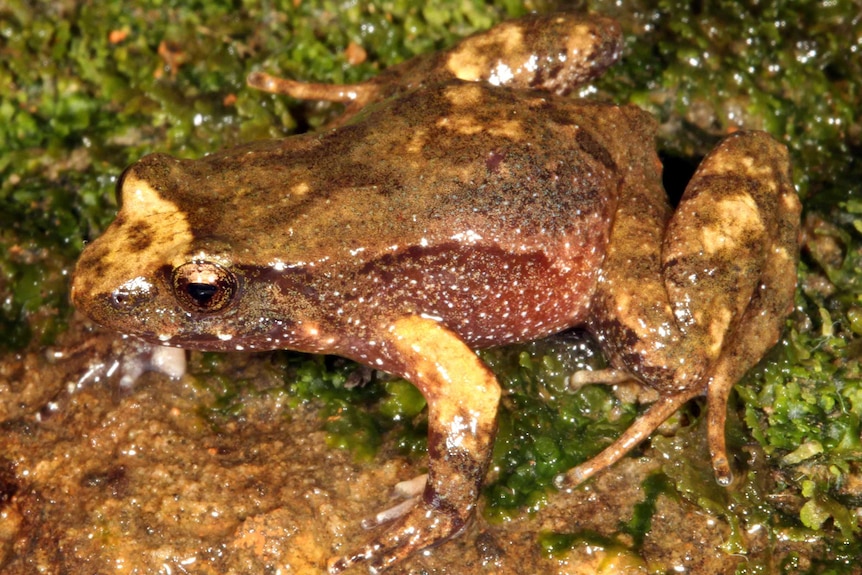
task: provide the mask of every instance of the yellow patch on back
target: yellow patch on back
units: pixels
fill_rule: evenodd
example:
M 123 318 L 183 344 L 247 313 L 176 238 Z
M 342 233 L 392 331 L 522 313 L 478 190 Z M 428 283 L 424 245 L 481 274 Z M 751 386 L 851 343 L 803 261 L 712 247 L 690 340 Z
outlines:
M 500 116 L 490 121 L 487 117 L 478 118 L 469 111 L 482 106 L 487 89 L 478 84 L 474 85 L 457 84 L 446 88 L 446 97 L 455 110 L 465 110 L 465 113 L 458 113 L 446 116 L 437 122 L 437 126 L 462 134 L 471 135 L 479 133 L 485 133 L 499 137 L 504 137 L 518 141 L 524 138 L 523 122 L 519 118 L 515 119 L 508 117 Z
M 310 190 L 310 185 L 306 182 L 302 181 L 294 185 L 290 188 L 290 196 L 303 196 L 307 194 Z
M 124 182 L 122 191 L 123 205 L 117 219 L 97 241 L 104 248 L 101 261 L 103 274 L 93 282 L 102 286 L 95 291 L 109 292 L 131 280 L 143 276 L 149 276 L 154 268 L 164 265 L 176 266 L 184 262 L 187 250 L 193 237 L 186 214 L 174 203 L 164 198 L 145 181 L 135 177 L 134 173 L 129 173 Z

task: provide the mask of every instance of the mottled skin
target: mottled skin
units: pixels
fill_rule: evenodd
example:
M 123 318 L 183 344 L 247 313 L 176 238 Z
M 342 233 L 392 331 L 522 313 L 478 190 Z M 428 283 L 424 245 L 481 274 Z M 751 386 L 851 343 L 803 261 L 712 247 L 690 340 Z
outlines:
M 669 208 L 654 147 L 654 122 L 640 110 L 559 96 L 616 60 L 621 40 L 617 24 L 600 17 L 560 15 L 515 21 L 466 40 L 449 51 L 402 65 L 361 86 L 307 86 L 254 75 L 250 84 L 299 96 L 352 101 L 339 126 L 318 133 L 250 144 L 191 161 L 154 153 L 129 167 L 117 187 L 123 204 L 115 222 L 80 257 L 72 289 L 76 306 L 100 323 L 156 343 L 206 350 L 288 349 L 342 355 L 411 380 L 429 401 L 429 476 L 422 495 L 369 544 L 329 565 L 332 573 L 367 559 L 374 572 L 459 532 L 472 515 L 491 452 L 500 388 L 472 349 L 538 338 L 580 324 L 596 335 L 613 366 L 658 391 L 661 398 L 610 448 L 559 479 L 568 489 L 617 460 L 690 398 L 706 393 L 709 406 L 709 434 L 716 476 L 725 483 L 731 478 L 723 439 L 726 402 L 731 386 L 776 342 L 793 298 L 800 207 L 790 178 L 786 150 L 763 132 L 739 132 L 725 139 L 703 162 L 675 212 Z

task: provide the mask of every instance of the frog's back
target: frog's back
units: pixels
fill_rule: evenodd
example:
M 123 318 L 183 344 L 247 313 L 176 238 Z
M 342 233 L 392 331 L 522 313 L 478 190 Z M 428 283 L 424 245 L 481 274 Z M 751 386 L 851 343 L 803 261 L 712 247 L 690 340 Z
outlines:
M 209 181 L 183 193 L 194 196 L 178 202 L 182 205 L 223 203 L 227 197 L 243 209 L 227 210 L 221 220 L 215 208 L 203 213 L 193 228 L 207 229 L 212 236 L 230 236 L 252 228 L 256 250 L 273 249 L 273 256 L 289 261 L 318 261 L 362 247 L 366 253 L 389 253 L 395 243 L 403 246 L 455 242 L 491 244 L 511 252 L 544 250 L 603 229 L 611 216 L 621 165 L 629 165 L 624 145 L 636 139 L 635 146 L 650 147 L 652 125 L 639 117 L 639 110 L 568 99 L 537 92 L 513 91 L 480 84 L 454 81 L 369 107 L 349 125 L 324 133 L 251 145 L 244 156 L 233 150 L 184 164 L 187 171 L 200 170 L 200 178 L 184 176 L 183 181 Z

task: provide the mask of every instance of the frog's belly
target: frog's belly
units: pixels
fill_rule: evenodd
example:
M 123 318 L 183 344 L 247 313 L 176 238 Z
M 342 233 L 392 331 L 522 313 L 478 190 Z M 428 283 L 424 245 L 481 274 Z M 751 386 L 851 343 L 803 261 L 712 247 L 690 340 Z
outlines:
M 351 316 L 368 318 L 370 312 L 384 320 L 393 315 L 420 314 L 439 319 L 474 347 L 484 347 L 538 338 L 584 322 L 604 252 L 600 241 L 593 249 L 561 249 L 556 252 L 540 251 L 515 254 L 484 246 L 441 246 L 434 248 L 411 248 L 399 254 L 385 256 L 356 271 L 340 291 L 345 295 L 337 312 L 349 321 Z

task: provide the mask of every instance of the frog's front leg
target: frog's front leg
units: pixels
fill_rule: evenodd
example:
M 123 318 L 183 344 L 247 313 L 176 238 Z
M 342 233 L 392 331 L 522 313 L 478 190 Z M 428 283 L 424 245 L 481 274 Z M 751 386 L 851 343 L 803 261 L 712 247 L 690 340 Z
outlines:
M 448 539 L 463 529 L 475 511 L 480 488 L 488 467 L 496 428 L 496 419 L 500 389 L 495 377 L 472 350 L 454 333 L 436 321 L 421 316 L 409 316 L 396 321 L 380 335 L 387 350 L 384 369 L 399 374 L 414 383 L 428 401 L 429 433 L 428 441 L 429 463 L 428 475 L 424 490 L 415 507 L 397 519 L 383 532 L 357 552 L 330 562 L 329 573 L 339 573 L 356 562 L 369 561 L 372 572 L 378 572 L 420 550 Z

